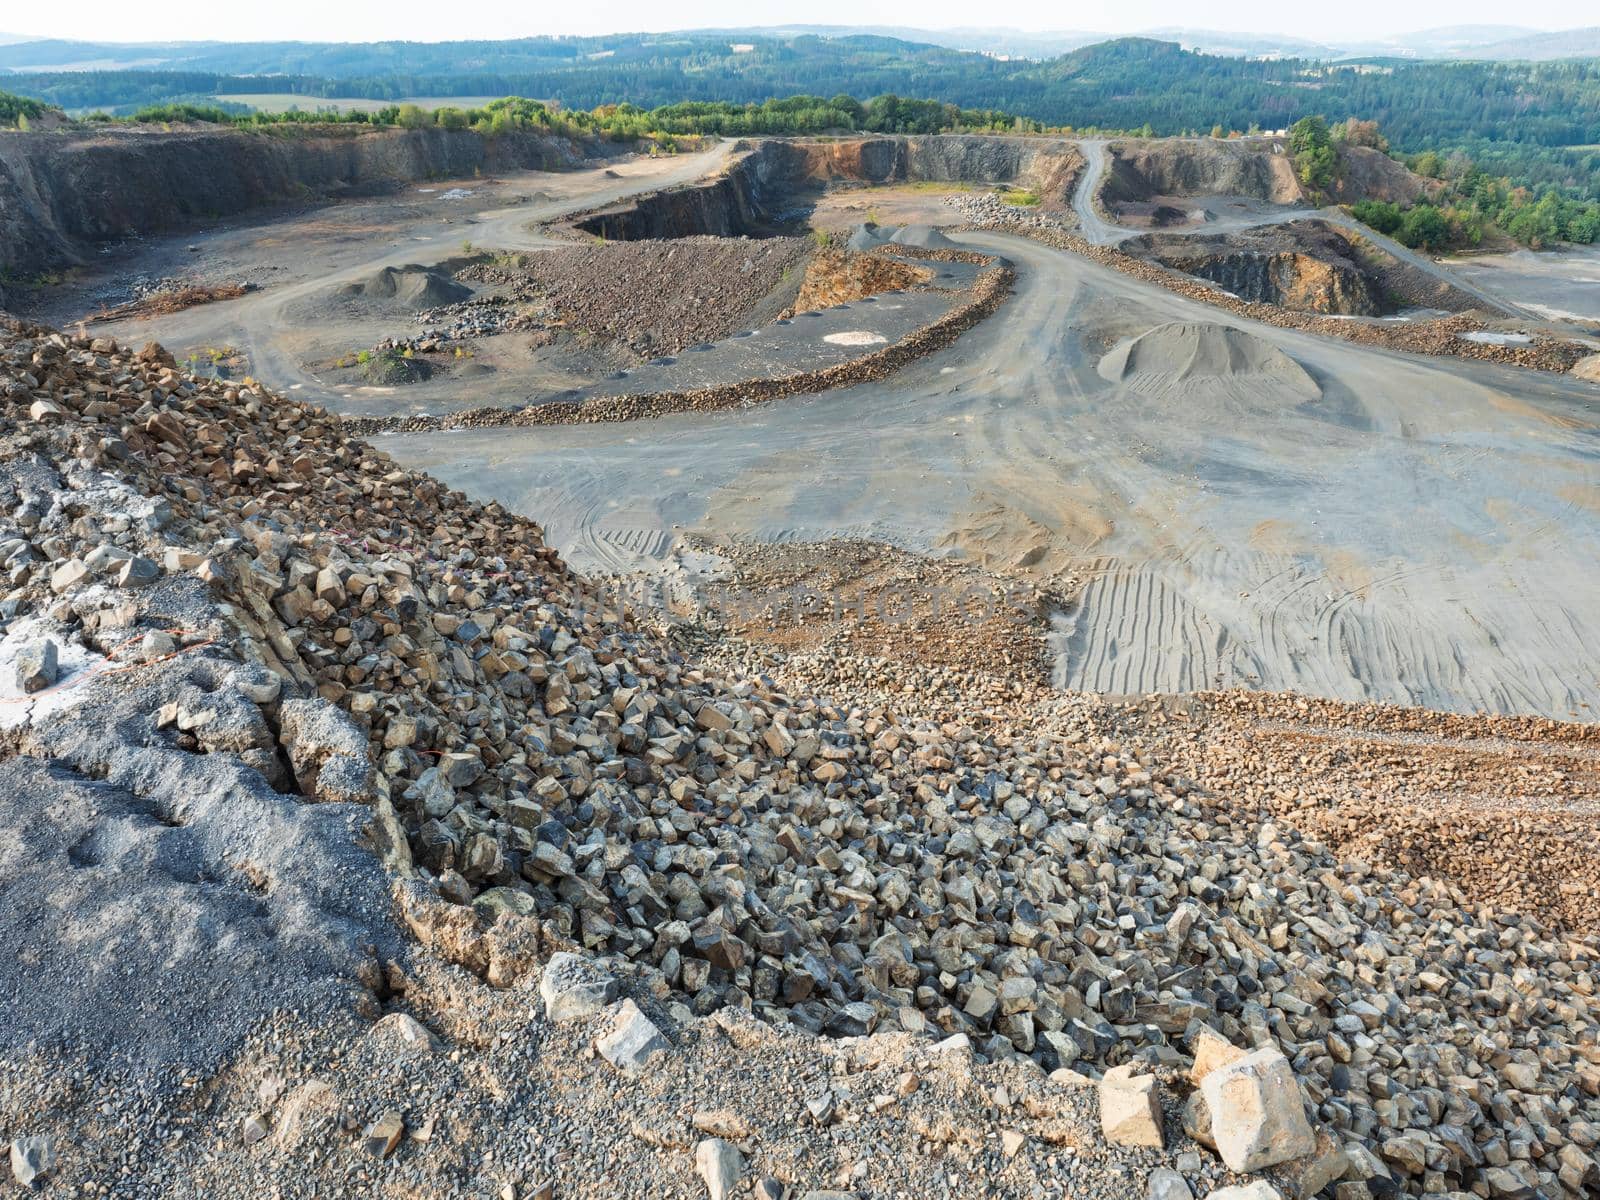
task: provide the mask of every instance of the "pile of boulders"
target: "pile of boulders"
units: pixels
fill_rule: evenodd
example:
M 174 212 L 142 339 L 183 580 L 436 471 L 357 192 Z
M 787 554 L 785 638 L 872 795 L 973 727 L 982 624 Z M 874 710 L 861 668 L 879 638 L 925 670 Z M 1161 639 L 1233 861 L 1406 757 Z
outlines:
M 964 223 L 977 227 L 1001 227 L 1017 231 L 1031 229 L 1065 233 L 1073 231 L 1073 226 L 1055 214 L 1035 206 L 1022 206 L 1008 203 L 993 192 L 957 192 L 946 196 L 945 201 L 959 216 Z
M 364 801 L 391 867 L 453 918 L 457 943 L 510 942 L 523 919 L 575 953 L 609 961 L 683 1021 L 724 1008 L 846 1039 L 893 1030 L 931 1041 L 961 1037 L 984 1059 L 1019 1058 L 1101 1083 L 1110 1136 L 1153 1140 L 1162 1088 L 1180 1087 L 1189 1133 L 1239 1172 L 1271 1168 L 1302 1196 L 1336 1180 L 1343 1200 L 1386 1189 L 1495 1196 L 1585 1194 L 1600 1176 L 1600 1021 L 1593 936 L 1560 936 L 1513 912 L 1482 920 L 1448 885 L 1334 857 L 1287 827 L 1219 815 L 1138 748 L 1085 738 L 1066 721 L 916 720 L 915 703 L 839 702 L 701 668 L 563 566 L 532 521 L 469 500 L 347 435 L 334 416 L 255 387 L 185 376 L 158 345 L 140 351 L 31 329 L 0 334 L 0 434 L 9 464 L 0 534 L 11 589 L 0 603 L 4 621 L 48 616 L 61 649 L 91 638 L 106 613 L 174 574 L 203 581 L 229 618 L 221 645 L 280 681 L 272 702 L 292 786 L 309 799 Z M 625 1005 L 599 1050 L 627 1070 L 649 1062 L 660 1030 L 571 963 L 549 965 L 549 1006 Z M 521 968 L 475 950 L 462 960 L 494 985 L 513 984 Z M 95 503 L 105 479 L 146 499 L 137 510 Z M 716 1148 L 707 1168 L 723 1179 L 731 1161 Z
M 423 328 L 421 333 L 395 341 L 419 351 L 430 352 L 442 349 L 442 344 L 512 332 L 526 332 L 545 328 L 555 319 L 552 312 L 530 310 L 529 304 L 498 295 L 489 295 L 442 307 L 420 311 L 415 319 Z

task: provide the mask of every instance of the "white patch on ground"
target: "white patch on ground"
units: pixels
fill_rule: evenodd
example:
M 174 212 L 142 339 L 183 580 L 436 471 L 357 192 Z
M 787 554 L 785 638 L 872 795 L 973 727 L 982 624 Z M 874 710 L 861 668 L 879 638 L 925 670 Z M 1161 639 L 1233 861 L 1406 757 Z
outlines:
M 826 335 L 822 338 L 826 343 L 843 346 L 866 346 L 884 344 L 889 340 L 883 335 L 869 331 L 843 331 Z
M 447 200 L 455 200 L 469 198 L 474 194 L 473 190 L 456 187 L 449 189 L 441 194 L 440 198 Z
M 1481 344 L 1498 345 L 1529 344 L 1534 340 L 1530 335 L 1518 333 L 1506 333 L 1484 330 L 1475 330 L 1456 335 L 1463 340 Z
M 25 727 L 34 721 L 68 709 L 90 694 L 83 682 L 67 687 L 84 672 L 105 661 L 105 657 L 64 639 L 34 618 L 21 618 L 13 623 L 0 643 L 0 730 L 9 731 Z M 58 672 L 56 685 L 30 696 L 21 691 L 16 678 L 16 658 L 23 648 L 49 635 L 56 642 L 58 653 Z
M 1548 319 L 1557 321 L 1570 320 L 1585 322 L 1593 321 L 1595 316 L 1582 314 L 1550 306 L 1523 301 L 1522 307 L 1532 311 Z M 1578 282 L 1600 282 L 1600 281 L 1579 280 Z

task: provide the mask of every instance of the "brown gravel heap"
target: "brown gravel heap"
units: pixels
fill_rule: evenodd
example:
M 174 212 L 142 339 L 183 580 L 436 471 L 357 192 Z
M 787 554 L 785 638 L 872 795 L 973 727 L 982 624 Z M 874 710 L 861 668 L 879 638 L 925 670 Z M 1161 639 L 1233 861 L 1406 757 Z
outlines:
M 518 256 L 515 265 L 499 268 L 515 282 L 525 281 L 543 297 L 570 327 L 619 340 L 641 355 L 674 354 L 692 345 L 719 340 L 747 326 L 751 312 L 802 270 L 811 245 L 801 237 L 768 239 L 693 237 L 680 239 L 629 241 L 582 247 L 564 247 Z
M 203 762 L 245 767 L 302 799 L 367 811 L 370 839 L 400 881 L 401 911 L 442 983 L 431 989 L 392 966 L 367 973 L 372 1004 L 422 1005 L 451 987 L 469 1012 L 477 975 L 541 1021 L 521 1028 L 503 1016 L 453 1095 L 445 1062 L 413 1072 L 354 1051 L 334 1071 L 344 1089 L 365 1078 L 373 1098 L 356 1105 L 305 1076 L 308 1014 L 289 1014 L 255 1046 L 248 1079 L 196 1080 L 182 1120 L 211 1116 L 184 1174 L 356 1185 L 380 1193 L 487 1195 L 501 1160 L 517 1169 L 499 1195 L 538 1195 L 535 1168 L 579 1181 L 559 1194 L 636 1194 L 644 1178 L 595 1113 L 637 1120 L 636 1140 L 665 1149 L 693 1136 L 702 1179 L 667 1194 L 720 1196 L 737 1183 L 746 1151 L 802 1185 L 867 1198 L 971 1191 L 970 1170 L 995 1194 L 1139 1196 L 1175 1171 L 1204 1190 L 1270 1168 L 1252 1195 L 1588 1195 L 1600 1180 L 1600 1012 L 1594 932 L 1475 902 L 1449 881 L 1335 853 L 1301 829 L 1200 789 L 1148 744 L 1105 736 L 1108 707 L 960 665 L 921 667 L 819 643 L 789 654 L 735 638 L 693 656 L 613 611 L 606 595 L 566 570 L 530 521 L 469 501 L 346 436 L 335 417 L 259 389 L 182 375 L 163 352 L 17 329 L 0 335 L 7 650 L 18 692 L 49 698 L 79 654 L 157 617 L 153 598 L 204 591 L 215 605 L 207 655 L 255 670 L 250 682 L 177 697 L 157 728 Z M 800 1160 L 799 1126 L 830 1144 L 841 1107 L 876 1130 L 871 1113 L 905 1113 L 893 1144 L 913 1159 L 949 1154 L 944 1171 L 868 1159 L 855 1132 L 827 1171 Z M 51 1089 L 46 1080 L 77 1077 L 41 1049 L 20 1088 L 0 1092 L 0 1120 L 89 1111 L 108 1085 Z M 149 1140 L 95 1120 L 52 1126 L 150 1173 L 154 1148 L 182 1141 L 166 1118 Z M 571 1020 L 607 1066 L 562 1077 L 530 1066 L 539 1036 Z M 570 1141 L 544 1140 L 515 1101 L 531 1089 L 585 1088 Z M 816 1049 L 800 1052 L 738 1031 L 753 1020 L 847 1039 L 825 1089 Z M 1084 1153 L 1105 1169 L 1075 1175 L 1066 1152 L 1087 1139 L 1085 1089 L 1098 1077 L 1103 1135 L 1145 1148 Z M 762 1111 L 759 1123 L 706 1115 L 672 1084 L 688 1079 Z M 724 1011 L 730 1075 L 716 1085 L 686 1063 Z M 115 519 L 95 501 L 106 477 L 149 500 L 158 520 Z M 13 752 L 51 758 L 52 709 L 34 699 Z M 914 1099 L 946 1050 L 1023 1073 L 941 1076 Z M 13 1170 L 53 1170 L 54 1152 L 18 1136 Z M 781 1121 L 771 1096 L 791 1097 L 801 1077 L 817 1105 Z M 434 1158 L 416 1108 L 451 1112 Z M 893 1065 L 840 1091 L 858 1053 Z M 449 1063 L 473 1049 L 465 1019 L 435 1016 L 457 1039 Z M 93 847 L 77 846 L 61 871 L 93 868 Z M 127 1194 L 174 1194 L 159 1173 Z M 1123 1091 L 1145 1107 L 1108 1123 Z M 761 1061 L 784 1077 L 779 1085 L 744 1073 Z M 1216 1071 L 1244 1074 L 1233 1092 L 1209 1083 Z M 974 1087 L 993 1091 L 976 1129 Z M 245 1112 L 234 1141 L 213 1131 Z M 428 1035 L 394 1031 L 426 1055 Z
M 890 291 L 907 289 L 927 283 L 932 277 L 932 271 L 905 260 L 881 255 L 826 248 L 819 251 L 808 260 L 800 292 L 791 310 L 791 314 L 819 310 Z

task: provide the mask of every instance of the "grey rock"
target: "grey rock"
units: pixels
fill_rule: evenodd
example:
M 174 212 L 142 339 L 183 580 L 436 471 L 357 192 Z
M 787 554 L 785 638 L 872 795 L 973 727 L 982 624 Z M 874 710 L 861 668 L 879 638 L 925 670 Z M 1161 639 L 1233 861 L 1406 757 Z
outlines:
M 596 1046 L 600 1054 L 617 1069 L 628 1074 L 642 1073 L 656 1057 L 669 1051 L 670 1045 L 661 1032 L 630 998 L 615 1006 L 610 1030 L 596 1042 Z
M 744 1162 L 741 1154 L 733 1145 L 721 1138 L 703 1139 L 696 1147 L 695 1158 L 697 1169 L 707 1188 L 710 1200 L 728 1200 L 737 1187 L 744 1170 Z
M 52 1170 L 55 1164 L 56 1153 L 53 1139 L 47 1136 L 27 1136 L 12 1140 L 10 1147 L 10 1164 L 12 1174 L 18 1184 L 26 1188 L 31 1188 Z
M 593 961 L 569 952 L 557 952 L 546 965 L 540 983 L 540 994 L 545 1003 L 548 1019 L 561 1023 L 590 1017 L 602 1011 L 617 999 L 619 988 L 617 980 L 598 967 Z
M 1187 1182 L 1179 1172 L 1168 1168 L 1155 1168 L 1147 1178 L 1147 1200 L 1193 1200 L 1193 1194 Z
M 53 639 L 46 637 L 31 642 L 21 648 L 17 654 L 14 663 L 17 686 L 24 694 L 35 694 L 55 684 L 58 677 L 59 666 L 57 645 Z

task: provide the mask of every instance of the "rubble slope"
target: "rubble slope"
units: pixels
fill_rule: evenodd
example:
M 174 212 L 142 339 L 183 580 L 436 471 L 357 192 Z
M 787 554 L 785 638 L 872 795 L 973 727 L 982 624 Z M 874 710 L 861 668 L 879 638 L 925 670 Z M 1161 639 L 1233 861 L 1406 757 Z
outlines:
M 375 968 L 353 968 L 374 1006 L 395 994 L 411 954 L 471 992 L 441 961 L 523 997 L 556 947 L 594 958 L 654 1015 L 603 995 L 586 1009 L 602 1055 L 631 1071 L 683 1052 L 718 1010 L 848 1039 L 895 1034 L 929 1050 L 953 1036 L 976 1060 L 1017 1063 L 1061 1116 L 1099 1078 L 1102 1120 L 1124 1084 L 1158 1105 L 1136 1133 L 1172 1126 L 1128 1163 L 1179 1163 L 1202 1188 L 1241 1177 L 1195 1146 L 1234 1146 L 1236 1116 L 1194 1063 L 1212 1030 L 1293 1079 L 1271 1095 L 1271 1121 L 1318 1128 L 1316 1145 L 1249 1161 L 1291 1191 L 1584 1195 L 1593 1185 L 1600 1106 L 1594 932 L 1472 902 L 1449 882 L 1336 855 L 1292 826 L 1220 806 L 1147 752 L 1098 737 L 1077 708 L 1045 693 L 938 710 L 935 681 L 863 667 L 858 687 L 785 688 L 758 667 L 704 663 L 600 586 L 569 573 L 528 519 L 472 502 L 343 434 L 334 417 L 256 387 L 182 375 L 166 354 L 16 327 L 0 334 L 0 444 L 13 472 L 0 523 L 6 572 L 8 772 L 48 854 L 29 886 L 73 901 L 75 861 L 176 871 L 183 839 L 199 839 L 216 886 L 255 881 L 250 846 L 274 822 L 305 841 L 288 863 L 268 857 L 264 904 L 329 911 L 344 933 L 319 969 L 334 978 L 375 944 Z M 312 804 L 343 818 L 364 805 L 368 841 L 395 880 L 414 945 L 387 945 L 379 916 L 353 917 L 334 892 L 295 892 L 300 870 L 344 853 Z M 102 825 L 193 812 L 198 829 L 81 842 L 82 815 L 33 786 L 44 762 L 147 800 L 107 797 Z M 233 772 L 252 802 L 218 810 L 174 781 L 176 753 L 194 757 L 197 789 Z M 122 747 L 108 760 L 68 725 L 93 704 Z M 160 987 L 159 942 L 119 964 L 140 987 Z M 936 1111 L 903 1147 L 960 1141 Z M 49 1038 L 45 1005 L 29 1003 L 14 1038 Z M 863 1195 L 892 1195 L 894 1183 L 846 1172 L 843 1182 Z M 231 900 L 210 918 L 229 937 L 251 911 Z M 65 973 L 65 959 L 31 967 L 14 989 Z M 35 948 L 42 960 L 83 951 L 58 938 Z M 493 1124 L 465 1138 L 479 1155 L 493 1143 Z M 432 1170 L 423 1149 L 392 1170 Z M 257 1103 L 288 1118 L 281 1089 Z M 209 821 L 237 822 L 208 849 Z M 9 1111 L 37 1113 L 19 1091 Z

